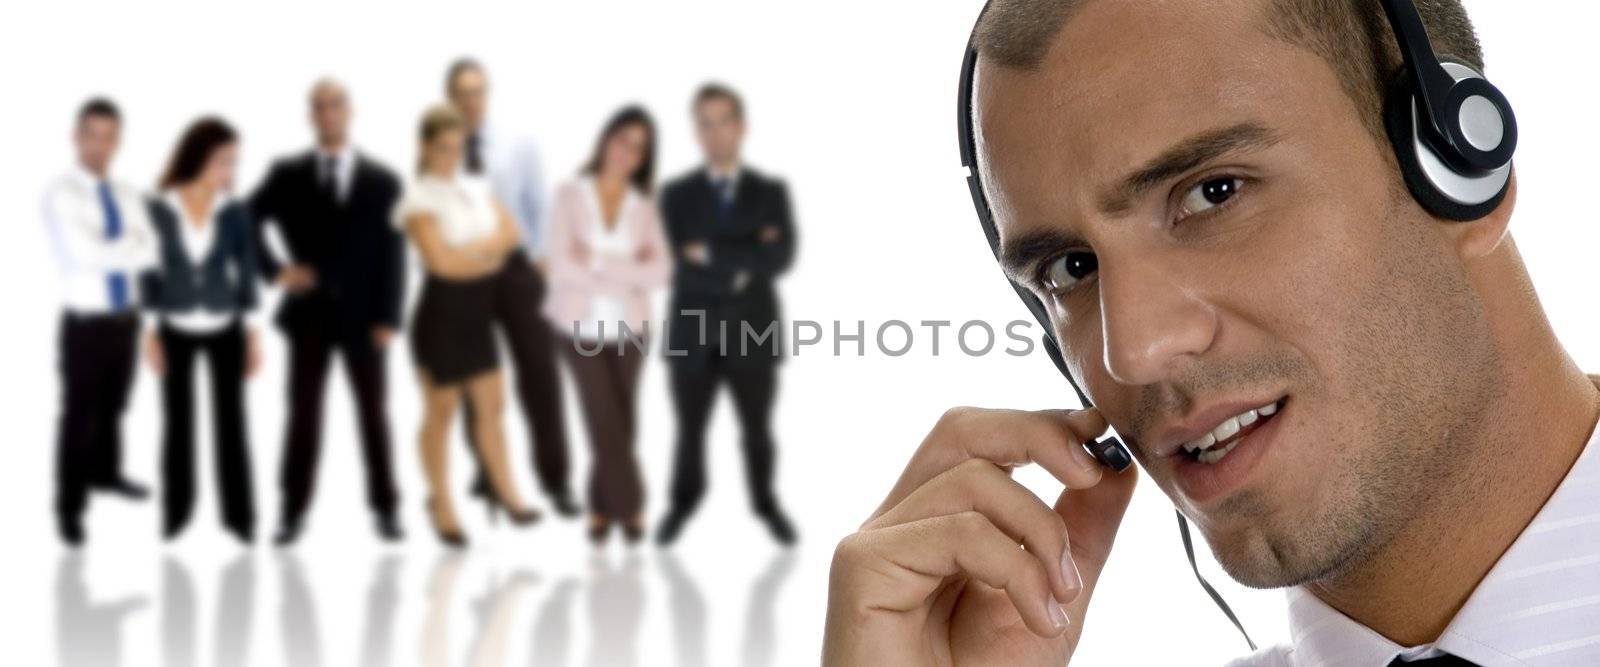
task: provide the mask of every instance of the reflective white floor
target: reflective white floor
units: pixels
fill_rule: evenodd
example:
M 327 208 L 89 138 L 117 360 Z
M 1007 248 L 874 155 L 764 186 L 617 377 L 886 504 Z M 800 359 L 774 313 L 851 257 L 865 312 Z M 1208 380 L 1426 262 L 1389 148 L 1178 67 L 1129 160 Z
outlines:
M 543 572 L 516 564 L 506 553 L 450 552 L 430 548 L 366 556 L 366 565 L 321 554 L 315 559 L 288 551 L 257 549 L 215 561 L 196 562 L 171 552 L 156 557 L 148 587 L 106 571 L 126 572 L 125 563 L 89 565 L 108 554 L 63 553 L 53 566 L 54 652 L 60 666 L 139 665 L 399 665 L 678 666 L 815 664 L 815 642 L 784 635 L 784 588 L 794 577 L 801 553 L 762 547 L 766 554 L 746 582 L 705 576 L 672 553 L 645 548 L 588 554 L 573 572 Z M 92 582 L 111 581 L 100 591 Z

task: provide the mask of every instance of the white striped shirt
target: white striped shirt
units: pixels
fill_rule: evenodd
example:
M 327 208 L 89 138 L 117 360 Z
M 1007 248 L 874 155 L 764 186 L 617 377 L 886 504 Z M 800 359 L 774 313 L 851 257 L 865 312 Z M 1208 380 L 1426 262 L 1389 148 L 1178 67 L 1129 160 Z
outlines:
M 1576 462 L 1538 514 L 1486 575 L 1435 643 L 1416 647 L 1402 647 L 1339 612 L 1299 586 L 1288 589 L 1291 644 L 1273 646 L 1231 664 L 1239 666 L 1283 667 L 1384 666 L 1396 657 L 1411 660 L 1447 653 L 1487 667 L 1600 665 L 1600 443 L 1600 430 L 1597 426 Z

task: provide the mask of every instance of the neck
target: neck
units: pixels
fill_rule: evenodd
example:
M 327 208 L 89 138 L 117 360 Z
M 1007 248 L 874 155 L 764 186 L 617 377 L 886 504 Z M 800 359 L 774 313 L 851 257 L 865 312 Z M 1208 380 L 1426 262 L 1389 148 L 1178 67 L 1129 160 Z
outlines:
M 321 152 L 329 154 L 337 154 L 342 152 L 346 148 L 348 141 L 344 138 L 333 138 L 319 139 L 318 144 L 318 148 Z
M 625 175 L 611 174 L 602 172 L 596 176 L 596 182 L 599 187 L 605 190 L 611 191 L 615 191 L 626 188 L 628 184 L 628 180 Z
M 734 156 L 725 160 L 708 160 L 707 164 L 710 170 L 715 173 L 722 174 L 726 174 L 734 172 L 739 167 L 739 160 L 737 156 Z
M 216 188 L 202 182 L 197 181 L 178 186 L 177 191 L 181 199 L 190 204 L 199 204 L 208 202 L 215 196 Z
M 1433 642 L 1440 636 L 1496 562 L 1526 528 L 1564 478 L 1590 438 L 1600 412 L 1600 389 L 1577 367 L 1556 338 L 1536 299 L 1526 298 L 1534 289 L 1520 262 L 1501 262 L 1473 282 L 1485 297 L 1501 365 L 1503 393 L 1490 404 L 1490 416 L 1478 433 L 1464 435 L 1456 448 L 1470 460 L 1461 462 L 1451 479 L 1434 479 L 1441 491 L 1429 497 L 1387 543 L 1331 576 L 1307 585 L 1308 590 L 1339 611 L 1398 644 L 1409 647 Z
M 106 180 L 108 173 L 108 169 L 106 165 L 94 165 L 86 163 L 80 163 L 80 166 L 88 173 L 98 180 Z

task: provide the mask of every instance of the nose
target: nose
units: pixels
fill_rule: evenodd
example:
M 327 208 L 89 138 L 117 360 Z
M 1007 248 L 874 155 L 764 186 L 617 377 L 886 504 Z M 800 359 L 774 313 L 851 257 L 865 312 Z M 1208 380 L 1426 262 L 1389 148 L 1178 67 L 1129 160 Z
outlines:
M 1215 308 L 1188 286 L 1175 281 L 1172 271 L 1156 263 L 1134 259 L 1115 267 L 1102 263 L 1099 276 L 1104 366 L 1115 381 L 1127 386 L 1143 386 L 1167 380 L 1187 359 L 1206 352 L 1216 340 L 1219 321 Z

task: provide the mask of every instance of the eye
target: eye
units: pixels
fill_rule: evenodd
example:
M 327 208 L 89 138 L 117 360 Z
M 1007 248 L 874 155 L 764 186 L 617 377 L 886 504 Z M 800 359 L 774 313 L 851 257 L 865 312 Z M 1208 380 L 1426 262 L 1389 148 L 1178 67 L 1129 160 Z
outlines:
M 1053 260 L 1043 269 L 1042 282 L 1045 288 L 1055 293 L 1065 293 L 1074 287 L 1078 282 L 1091 276 L 1098 270 L 1098 260 L 1094 254 L 1086 251 L 1071 251 Z
M 1228 176 L 1209 179 L 1198 184 L 1185 193 L 1180 203 L 1180 211 L 1177 217 L 1180 220 L 1188 217 L 1207 213 L 1224 205 L 1236 196 L 1243 185 L 1243 179 Z

